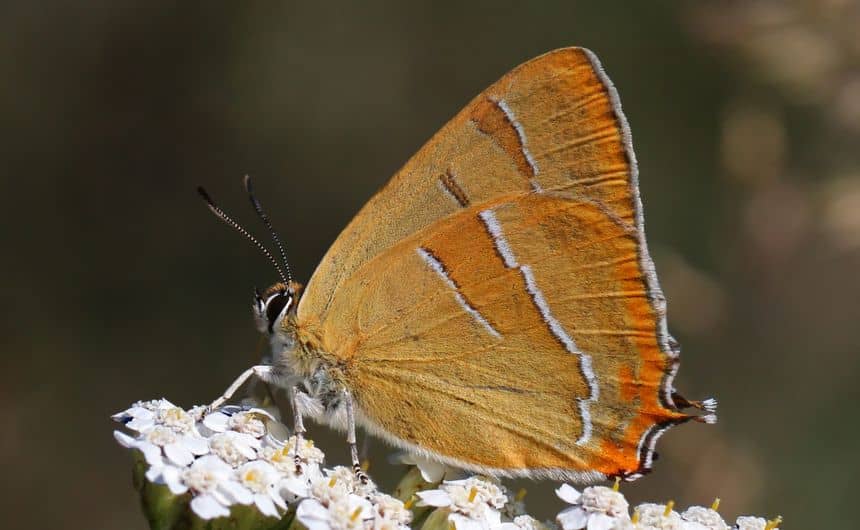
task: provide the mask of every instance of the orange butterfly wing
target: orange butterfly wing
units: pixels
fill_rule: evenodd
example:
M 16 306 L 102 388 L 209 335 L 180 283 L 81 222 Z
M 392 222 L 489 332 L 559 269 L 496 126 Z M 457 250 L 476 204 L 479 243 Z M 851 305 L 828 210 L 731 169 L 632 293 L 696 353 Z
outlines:
M 309 283 L 298 309 L 298 324 L 305 337 L 338 360 L 365 426 L 395 443 L 429 453 L 461 467 L 499 474 L 584 479 L 637 473 L 650 467 L 653 443 L 665 427 L 689 418 L 674 407 L 671 381 L 677 366 L 677 352 L 665 328 L 665 306 L 645 244 L 634 159 L 628 130 L 614 90 L 591 52 L 571 47 L 551 52 L 519 66 L 481 94 L 429 141 L 355 217 L 328 252 Z

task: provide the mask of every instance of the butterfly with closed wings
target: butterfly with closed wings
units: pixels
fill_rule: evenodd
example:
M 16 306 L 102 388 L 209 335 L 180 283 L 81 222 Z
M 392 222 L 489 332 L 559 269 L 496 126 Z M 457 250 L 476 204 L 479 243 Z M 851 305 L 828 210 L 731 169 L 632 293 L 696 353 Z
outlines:
M 255 297 L 254 312 L 259 329 L 270 337 L 273 363 L 248 368 L 212 406 L 221 405 L 252 375 L 289 390 L 298 437 L 304 432 L 303 415 L 347 431 L 354 468 L 361 477 L 355 442 L 355 424 L 399 447 L 459 468 L 495 476 L 547 478 L 585 483 L 616 476 L 631 481 L 651 469 L 656 441 L 669 427 L 692 419 L 712 423 L 716 400 L 689 401 L 677 394 L 672 383 L 679 365 L 679 347 L 667 330 L 665 301 L 646 245 L 636 163 L 629 129 L 616 92 L 592 51 L 564 47 L 523 63 L 480 94 L 425 144 L 359 212 L 329 249 L 304 289 L 292 279 L 281 244 L 245 178 L 250 200 L 275 238 L 282 263 L 203 194 L 214 213 L 250 238 L 271 259 L 282 280 Z M 704 415 L 684 413 L 689 406 L 706 411 Z

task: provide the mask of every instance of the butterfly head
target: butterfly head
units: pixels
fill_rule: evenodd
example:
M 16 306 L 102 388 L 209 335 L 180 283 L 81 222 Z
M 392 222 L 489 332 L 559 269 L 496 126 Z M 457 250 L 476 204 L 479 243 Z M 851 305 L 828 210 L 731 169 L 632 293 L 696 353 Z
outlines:
M 290 318 L 294 317 L 298 301 L 302 288 L 301 284 L 292 281 L 288 283 L 278 282 L 261 293 L 259 290 L 255 289 L 254 300 L 252 308 L 258 330 L 271 336 L 287 328 Z

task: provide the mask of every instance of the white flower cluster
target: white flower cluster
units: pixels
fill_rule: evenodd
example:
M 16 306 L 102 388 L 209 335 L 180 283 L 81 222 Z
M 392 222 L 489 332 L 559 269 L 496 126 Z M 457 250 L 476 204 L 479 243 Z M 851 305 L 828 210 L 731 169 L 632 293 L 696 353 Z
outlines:
M 731 530 L 778 530 L 777 521 L 767 521 L 761 518 L 751 517 L 739 517 L 734 526 L 729 526 L 716 510 L 699 506 L 693 506 L 681 513 L 673 511 L 673 502 L 667 505 L 647 503 L 636 506 L 631 517 L 628 503 L 622 494 L 614 489 L 601 486 L 586 487 L 581 493 L 568 484 L 563 484 L 556 492 L 561 499 L 571 505 L 558 514 L 557 521 L 563 530 Z
M 441 483 L 438 489 L 420 491 L 416 493 L 420 500 L 419 505 L 443 508 L 449 511 L 448 520 L 454 525 L 457 530 L 483 530 L 500 528 L 503 524 L 501 520 L 501 511 L 505 506 L 508 500 L 502 488 L 496 483 L 475 477 L 471 477 L 466 479 L 445 481 Z M 506 528 L 504 530 L 514 530 Z
M 297 521 L 309 530 L 408 530 L 413 514 L 406 503 L 378 491 L 374 483 L 357 479 L 352 469 L 346 467 L 322 468 L 324 454 L 308 439 L 299 444 L 273 412 L 262 409 L 228 406 L 207 414 L 205 406 L 185 410 L 164 399 L 137 403 L 112 417 L 135 434 L 113 431 L 120 445 L 140 451 L 148 466 L 145 476 L 150 482 L 166 485 L 174 495 L 190 494 L 190 509 L 204 520 L 229 515 L 232 504 L 253 505 L 263 515 L 280 518 L 293 504 Z M 729 526 L 714 509 L 694 506 L 679 514 L 672 509 L 674 505 L 642 504 L 631 510 L 624 496 L 613 488 L 593 486 L 580 491 L 565 483 L 555 493 L 569 505 L 555 519 L 563 530 L 776 530 L 779 522 L 753 517 L 739 517 L 734 526 Z M 423 520 L 423 530 L 553 530 L 558 528 L 554 522 L 541 522 L 526 514 L 521 494 L 513 496 L 494 479 L 471 477 L 440 482 L 437 488 L 416 492 L 417 505 L 436 508 Z M 437 483 L 444 477 L 456 476 L 458 472 L 423 458 L 408 456 L 400 460 L 417 465 L 427 483 Z
M 299 521 L 310 530 L 406 530 L 412 514 L 399 500 L 379 492 L 372 482 L 362 483 L 356 479 L 352 470 L 344 467 L 322 469 L 324 455 L 309 439 L 298 445 L 295 436 L 284 440 L 287 431 L 274 414 L 263 409 L 228 406 L 204 416 L 205 407 L 196 407 L 187 411 L 163 399 L 138 403 L 112 417 L 137 434 L 133 436 L 120 431 L 113 432 L 117 441 L 125 447 L 140 450 L 148 466 L 146 477 L 149 481 L 165 485 L 176 495 L 191 492 L 190 508 L 201 518 L 208 519 L 230 515 L 229 507 L 235 504 L 254 505 L 264 515 L 281 518 L 289 503 L 297 503 L 296 515 Z
M 357 479 L 351 469 L 341 466 L 330 469 L 326 469 L 323 475 L 312 480 L 309 497 L 301 501 L 296 512 L 297 519 L 309 530 L 327 530 L 331 529 L 344 530 L 407 530 L 413 515 L 400 500 L 378 491 L 372 482 L 363 483 Z

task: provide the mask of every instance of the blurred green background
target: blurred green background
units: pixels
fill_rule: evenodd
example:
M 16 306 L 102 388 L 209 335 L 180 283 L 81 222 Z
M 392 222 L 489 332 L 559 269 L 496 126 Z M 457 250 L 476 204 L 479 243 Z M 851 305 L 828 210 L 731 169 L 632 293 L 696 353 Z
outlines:
M 633 129 L 650 241 L 669 302 L 669 325 L 684 347 L 678 387 L 692 397 L 715 395 L 722 401 L 718 426 L 688 425 L 665 436 L 655 473 L 623 489 L 630 498 L 705 504 L 720 495 L 727 518 L 745 512 L 786 516 L 785 528 L 843 527 L 856 507 L 860 351 L 860 5 L 850 0 L 626 2 L 165 2 L 120 0 L 107 2 L 3 2 L 0 6 L 0 144 L 3 305 L 0 381 L 0 506 L 5 528 L 144 528 L 130 481 L 130 456 L 113 441 L 108 415 L 136 400 L 164 396 L 185 407 L 210 400 L 254 360 L 259 341 L 250 316 L 251 288 L 275 281 L 272 270 L 253 248 L 213 218 L 193 191 L 201 183 L 235 216 L 258 229 L 241 187 L 241 176 L 249 172 L 288 246 L 296 277 L 305 282 L 325 250 L 360 206 L 425 140 L 477 93 L 518 63 L 556 47 L 578 44 L 595 50 L 618 88 Z M 538 516 L 549 516 L 561 506 L 544 483 L 525 498 Z M 348 456 L 340 437 L 313 426 L 311 433 L 339 464 Z M 375 443 L 373 476 L 389 486 L 402 470 L 384 463 L 385 448 Z

